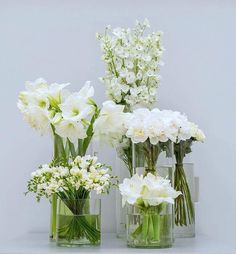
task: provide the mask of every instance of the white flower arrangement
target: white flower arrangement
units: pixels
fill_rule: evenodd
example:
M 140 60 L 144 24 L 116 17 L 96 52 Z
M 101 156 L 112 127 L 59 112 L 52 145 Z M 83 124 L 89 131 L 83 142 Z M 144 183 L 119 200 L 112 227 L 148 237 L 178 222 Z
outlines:
M 122 196 L 122 203 L 123 207 L 126 203 L 136 206 L 140 208 L 147 208 L 153 206 L 157 206 L 163 203 L 167 203 L 174 204 L 174 199 L 178 197 L 182 193 L 174 190 L 171 186 L 170 180 L 148 173 L 144 178 L 143 175 L 139 175 L 137 174 L 133 175 L 130 179 L 126 178 L 124 180 L 119 186 L 119 189 Z
M 100 80 L 106 85 L 106 93 L 111 100 L 118 104 L 122 104 L 126 106 L 126 110 L 129 110 L 138 104 L 149 106 L 156 102 L 157 88 L 160 81 L 159 69 L 162 64 L 161 57 L 164 50 L 161 41 L 162 32 L 154 32 L 145 36 L 144 34 L 146 29 L 150 27 L 148 20 L 146 20 L 142 23 L 136 21 L 136 26 L 132 29 L 128 28 L 128 29 L 118 27 L 112 30 L 110 26 L 106 27 L 105 35 L 97 34 L 97 37 L 100 41 L 103 54 L 102 59 L 106 65 L 106 71 L 105 76 Z
M 141 108 L 136 110 L 130 114 L 129 112 L 129 117 L 125 124 L 127 129 L 126 136 L 131 139 L 133 143 L 137 143 L 144 142 L 149 138 L 151 144 L 155 145 L 159 142 L 166 142 L 169 140 L 175 143 L 179 143 L 180 141 L 184 141 L 193 138 L 199 141 L 203 141 L 205 137 L 202 131 L 193 123 L 188 120 L 187 117 L 179 112 L 168 110 L 160 110 L 156 108 L 150 110 L 146 108 Z
M 111 101 L 105 101 L 101 110 L 101 113 L 94 123 L 95 136 L 100 139 L 105 139 L 112 144 L 116 144 L 123 139 L 124 136 L 129 139 L 134 143 L 143 143 L 149 139 L 151 144 L 155 145 L 159 142 L 166 142 L 169 140 L 175 143 L 178 143 L 192 138 L 197 141 L 202 141 L 206 138 L 204 134 L 197 126 L 197 125 L 189 121 L 186 116 L 177 111 L 165 110 L 160 110 L 156 108 L 150 110 L 147 108 L 140 108 L 135 110 L 131 113 L 124 113 L 124 106 L 118 105 Z M 125 140 L 126 144 L 127 140 Z
M 73 143 L 77 142 L 79 139 L 83 139 L 87 137 L 87 130 L 92 116 L 97 109 L 96 103 L 91 99 L 94 94 L 94 88 L 91 86 L 89 81 L 87 81 L 80 91 L 76 93 L 71 93 L 65 89 L 69 84 L 55 84 L 48 85 L 46 81 L 40 78 L 33 82 L 26 82 L 26 91 L 21 92 L 19 95 L 18 107 L 22 113 L 25 119 L 30 125 L 34 129 L 38 130 L 41 134 L 52 133 L 52 126 L 54 126 L 55 133 L 57 133 L 60 137 L 69 139 Z
M 95 191 L 97 194 L 106 193 L 108 192 L 112 184 L 112 177 L 109 172 L 111 167 L 107 167 L 105 164 L 97 163 L 97 158 L 98 157 L 94 156 L 87 155 L 83 157 L 77 156 L 72 162 L 67 165 L 63 166 L 64 165 L 55 166 L 46 164 L 42 166 L 31 174 L 31 177 L 28 182 L 28 192 L 32 192 L 36 194 L 36 197 L 38 201 L 43 197 L 50 198 L 54 194 L 58 195 L 60 198 L 65 199 L 65 198 L 72 199 L 76 198 L 80 199 L 84 199 L 89 198 L 90 191 Z

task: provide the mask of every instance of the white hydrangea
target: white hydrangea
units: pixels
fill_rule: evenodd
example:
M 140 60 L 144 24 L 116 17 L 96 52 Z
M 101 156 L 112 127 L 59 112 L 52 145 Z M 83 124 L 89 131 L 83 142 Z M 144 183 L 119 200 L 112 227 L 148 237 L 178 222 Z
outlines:
M 104 35 L 97 34 L 97 37 L 100 41 L 103 54 L 102 58 L 106 65 L 106 73 L 104 77 L 100 79 L 106 85 L 106 92 L 110 99 L 119 104 L 127 105 L 127 109 L 133 108 L 137 104 L 145 105 L 149 106 L 155 102 L 156 102 L 156 98 L 157 88 L 160 81 L 160 77 L 158 73 L 161 65 L 162 65 L 161 58 L 164 49 L 162 46 L 161 40 L 162 32 L 154 32 L 144 36 L 145 30 L 149 27 L 149 23 L 146 19 L 143 23 L 137 22 L 135 27 L 132 29 L 116 28 L 112 30 L 111 27 L 107 27 Z
M 31 178 L 28 182 L 28 192 L 35 192 L 38 200 L 43 196 L 50 198 L 52 194 L 57 193 L 60 197 L 63 193 L 66 194 L 70 194 L 67 196 L 75 195 L 81 198 L 80 193 L 82 196 L 85 190 L 88 195 L 92 190 L 99 194 L 108 192 L 112 184 L 112 177 L 109 172 L 110 168 L 101 163 L 97 163 L 97 158 L 98 157 L 94 156 L 87 155 L 83 157 L 77 156 L 75 160 L 66 166 L 51 166 L 46 164 L 41 166 L 41 167 L 31 174 Z
M 124 206 L 126 203 L 140 207 L 144 207 L 157 206 L 163 203 L 167 203 L 174 204 L 174 199 L 178 197 L 182 193 L 174 190 L 171 186 L 170 180 L 165 179 L 159 176 L 156 176 L 148 172 L 147 176 L 140 175 L 136 174 L 129 179 L 125 178 L 122 184 L 119 185 L 119 189 L 122 196 L 122 205 Z

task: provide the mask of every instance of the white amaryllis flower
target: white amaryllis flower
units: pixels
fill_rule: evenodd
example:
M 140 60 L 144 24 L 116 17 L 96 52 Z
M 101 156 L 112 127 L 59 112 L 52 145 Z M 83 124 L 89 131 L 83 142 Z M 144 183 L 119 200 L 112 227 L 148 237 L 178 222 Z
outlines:
M 68 138 L 71 142 L 75 143 L 78 139 L 82 139 L 87 137 L 86 133 L 91 120 L 91 115 L 96 111 L 96 105 L 92 98 L 94 94 L 94 89 L 88 80 L 79 92 L 70 94 L 65 88 L 69 85 L 67 84 L 59 84 L 55 83 L 48 85 L 44 79 L 38 79 L 34 82 L 26 82 L 26 91 L 21 92 L 19 95 L 18 107 L 22 113 L 24 117 L 31 127 L 37 130 L 42 134 L 48 133 L 52 133 L 52 126 L 54 126 L 56 133 L 63 138 Z
M 74 143 L 78 142 L 78 139 L 83 139 L 87 137 L 86 130 L 87 132 L 87 129 L 85 125 L 81 122 L 64 119 L 55 125 L 55 132 L 60 136 L 64 138 L 68 138 L 72 143 Z
M 19 93 L 19 99 L 17 105 L 23 115 L 25 119 L 30 125 L 33 128 L 37 130 L 42 134 L 50 133 L 52 132 L 50 124 L 53 117 L 58 109 L 60 102 L 61 104 L 68 94 L 67 90 L 63 89 L 69 84 L 56 84 L 56 83 L 49 85 L 47 83 L 44 79 L 40 78 L 33 82 L 29 82 L 29 81 L 25 83 L 26 90 Z
M 59 106 L 62 112 L 63 119 L 64 118 L 68 120 L 80 120 L 85 119 L 94 111 L 94 107 L 91 105 L 89 100 L 93 97 L 94 93 L 94 87 L 90 85 L 90 81 L 86 81 L 85 85 L 79 90 L 79 92 L 74 93 L 67 97 L 65 101 L 61 104 Z
M 174 204 L 174 199 L 182 193 L 174 190 L 171 186 L 170 181 L 159 176 L 156 176 L 148 172 L 147 176 L 144 177 L 141 175 L 136 174 L 129 179 L 128 178 L 124 179 L 123 183 L 119 185 L 119 189 L 122 196 L 122 204 L 124 205 L 127 203 L 132 205 L 136 205 L 140 207 L 145 207 L 156 206 L 163 203 L 167 203 Z
M 104 140 L 110 143 L 112 143 L 115 141 L 120 139 L 124 134 L 125 130 L 125 126 L 124 126 L 126 115 L 123 111 L 124 110 L 124 106 L 115 104 L 113 101 L 105 101 L 100 112 L 99 116 L 96 120 L 94 124 L 94 134 L 95 138 L 102 140 Z

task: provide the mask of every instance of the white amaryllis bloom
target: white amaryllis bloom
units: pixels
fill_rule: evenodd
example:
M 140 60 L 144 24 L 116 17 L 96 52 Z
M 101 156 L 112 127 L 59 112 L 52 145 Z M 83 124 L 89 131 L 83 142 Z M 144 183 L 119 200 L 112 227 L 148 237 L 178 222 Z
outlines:
M 124 106 L 115 104 L 113 101 L 105 101 L 100 112 L 99 116 L 96 120 L 94 124 L 94 134 L 95 138 L 102 140 L 104 140 L 110 143 L 112 143 L 115 141 L 120 139 L 125 132 L 125 126 L 124 126 L 126 115 L 123 111 L 124 110 Z
M 68 138 L 72 143 L 74 143 L 78 142 L 78 139 L 83 139 L 87 137 L 86 130 L 87 132 L 87 129 L 85 125 L 81 122 L 70 120 L 64 119 L 55 125 L 55 132 L 60 136 L 64 138 Z
M 86 133 L 91 120 L 91 115 L 96 111 L 96 105 L 92 98 L 94 94 L 94 89 L 88 80 L 79 92 L 70 94 L 68 90 L 65 89 L 69 84 L 59 84 L 55 83 L 48 85 L 44 79 L 38 79 L 34 82 L 26 82 L 26 91 L 21 92 L 19 95 L 18 107 L 22 113 L 24 117 L 31 127 L 39 131 L 41 134 L 52 133 L 52 126 L 54 126 L 56 133 L 63 138 L 68 138 L 72 143 L 77 143 L 78 139 L 82 139 L 87 137 Z
M 107 27 L 104 35 L 97 34 L 97 37 L 100 41 L 103 55 L 102 58 L 106 65 L 106 74 L 101 80 L 104 84 L 106 88 L 106 94 L 115 102 L 119 104 L 125 104 L 128 109 L 133 108 L 136 104 L 149 105 L 153 104 L 156 100 L 157 87 L 158 87 L 160 81 L 160 77 L 158 74 L 161 63 L 161 57 L 164 50 L 161 41 L 162 32 L 155 32 L 145 35 L 145 30 L 150 27 L 147 19 L 143 23 L 137 22 L 135 27 L 131 29 L 120 28 L 120 27 L 111 30 L 111 27 Z
M 44 79 L 40 78 L 33 82 L 27 81 L 25 84 L 26 90 L 19 93 L 19 99 L 17 105 L 23 115 L 25 119 L 30 125 L 33 128 L 37 130 L 42 134 L 51 133 L 51 121 L 55 114 L 58 109 L 60 102 L 61 104 L 68 94 L 67 90 L 63 89 L 69 84 L 56 84 L 56 83 L 49 85 L 47 83 Z
M 144 177 L 141 175 L 136 174 L 129 179 L 128 178 L 124 179 L 123 183 L 119 185 L 119 189 L 122 196 L 122 201 L 123 207 L 127 203 L 132 205 L 136 205 L 142 207 L 156 206 L 163 203 L 167 203 L 174 204 L 174 199 L 178 197 L 182 193 L 174 190 L 171 186 L 170 181 L 159 176 L 156 176 L 148 172 L 147 176 Z

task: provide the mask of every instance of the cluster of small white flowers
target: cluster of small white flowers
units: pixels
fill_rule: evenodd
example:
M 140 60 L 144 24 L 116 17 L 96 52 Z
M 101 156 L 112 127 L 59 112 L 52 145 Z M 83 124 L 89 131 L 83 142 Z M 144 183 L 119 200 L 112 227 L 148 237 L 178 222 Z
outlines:
M 174 190 L 171 186 L 170 180 L 165 179 L 159 176 L 156 176 L 148 172 L 147 176 L 140 175 L 136 174 L 129 179 L 125 178 L 122 184 L 119 185 L 119 189 L 122 196 L 122 205 L 124 206 L 126 203 L 140 207 L 145 207 L 156 206 L 163 203 L 167 203 L 174 204 L 174 199 L 178 197 L 182 193 Z
M 203 141 L 205 137 L 202 131 L 194 124 L 187 119 L 187 117 L 179 112 L 168 110 L 160 110 L 156 108 L 150 110 L 146 108 L 140 108 L 129 114 L 129 118 L 126 122 L 127 131 L 125 136 L 130 137 L 133 143 L 145 142 L 149 138 L 151 144 L 155 145 L 159 142 L 166 142 L 169 140 L 176 143 L 187 140 L 191 138 L 194 138 L 199 141 Z
M 68 90 L 64 89 L 70 84 L 56 84 L 56 83 L 48 85 L 46 81 L 40 78 L 33 82 L 26 82 L 26 91 L 20 92 L 19 97 L 18 104 L 17 104 L 24 117 L 31 127 L 37 130 L 42 134 L 51 133 L 52 129 L 51 126 L 54 126 L 56 134 L 64 138 L 68 138 L 72 143 L 76 142 L 78 138 L 82 139 L 86 137 L 86 132 L 90 121 L 90 117 L 95 110 L 96 106 L 95 102 L 91 98 L 95 91 L 88 81 L 79 92 L 71 94 Z
M 161 43 L 161 38 L 162 32 L 154 32 L 146 36 L 144 35 L 146 28 L 150 27 L 148 20 L 146 20 L 142 23 L 136 21 L 136 26 L 132 29 L 116 28 L 112 30 L 110 26 L 107 27 L 104 35 L 97 34 L 97 37 L 100 41 L 103 54 L 102 58 L 106 65 L 106 71 L 105 76 L 100 80 L 105 84 L 106 92 L 110 99 L 117 103 L 126 105 L 130 108 L 138 104 L 150 106 L 152 104 L 156 101 L 157 88 L 160 81 L 159 69 L 162 64 L 161 59 L 164 49 Z
M 94 156 L 87 155 L 83 157 L 77 156 L 73 162 L 72 162 L 67 166 L 57 166 L 43 165 L 37 170 L 31 174 L 31 178 L 28 182 L 28 191 L 36 193 L 36 196 L 38 200 L 43 196 L 50 198 L 53 193 L 58 193 L 60 197 L 60 193 L 65 193 L 74 194 L 83 190 L 89 192 L 94 191 L 98 194 L 104 193 L 108 192 L 112 184 L 111 181 L 112 177 L 109 173 L 110 168 L 101 163 L 97 163 L 97 158 L 98 157 Z

